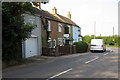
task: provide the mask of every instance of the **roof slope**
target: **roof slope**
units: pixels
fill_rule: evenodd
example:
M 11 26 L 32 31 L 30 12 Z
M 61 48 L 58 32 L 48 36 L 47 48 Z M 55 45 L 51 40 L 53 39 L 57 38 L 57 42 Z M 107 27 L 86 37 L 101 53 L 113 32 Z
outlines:
M 79 26 L 77 24 L 70 19 L 58 14 L 53 15 L 59 18 L 59 19 L 68 24 L 74 25 L 75 26 Z
M 36 8 L 35 7 L 35 11 L 38 15 L 39 14 L 44 17 L 50 19 L 61 22 L 72 25 L 76 26 L 80 27 L 70 19 L 58 14 L 52 14 L 49 12 L 44 10 L 40 10 Z
M 44 10 L 40 10 L 36 8 L 34 8 L 35 12 L 41 16 L 45 17 L 46 18 L 51 19 L 57 21 L 62 22 L 62 21 L 58 19 L 58 18 L 54 16 L 50 13 L 49 12 Z

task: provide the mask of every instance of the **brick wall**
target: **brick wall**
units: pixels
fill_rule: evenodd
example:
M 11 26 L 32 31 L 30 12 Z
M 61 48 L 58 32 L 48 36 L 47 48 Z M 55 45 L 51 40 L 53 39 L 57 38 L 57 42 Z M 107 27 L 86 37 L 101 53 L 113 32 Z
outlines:
M 58 38 L 64 38 L 64 25 L 66 24 L 58 22 L 57 21 L 49 20 L 47 20 L 51 22 L 51 29 L 49 37 L 52 39 L 52 43 L 54 38 L 56 40 L 56 44 L 58 44 Z M 42 40 L 43 44 L 42 46 L 44 47 L 45 45 L 44 40 L 43 42 L 44 39 L 46 39 L 47 36 L 46 31 L 42 25 L 42 38 L 43 38 L 45 38 L 43 39 Z M 58 32 L 58 23 L 60 23 L 62 26 L 62 32 Z M 52 45 L 52 47 L 53 47 L 53 46 Z
M 62 28 L 62 32 L 58 32 L 58 23 L 60 22 L 52 21 L 51 22 L 51 29 L 50 36 L 52 39 L 56 39 L 56 44 L 58 44 L 58 38 L 64 38 L 64 24 L 63 23 L 59 23 L 63 25 Z
M 48 48 L 44 49 L 44 51 L 43 55 L 52 56 L 58 56 L 71 54 L 75 54 L 76 52 L 76 46 L 58 46 L 55 48 Z

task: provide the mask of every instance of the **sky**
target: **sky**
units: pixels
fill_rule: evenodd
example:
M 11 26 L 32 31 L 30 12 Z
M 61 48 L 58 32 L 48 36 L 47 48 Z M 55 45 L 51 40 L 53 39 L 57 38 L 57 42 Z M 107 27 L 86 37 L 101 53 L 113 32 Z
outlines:
M 94 25 L 96 22 L 96 30 L 95 28 L 96 35 L 97 36 L 101 35 L 102 36 L 108 36 L 113 35 L 113 26 L 114 28 L 114 34 L 118 34 L 118 3 L 120 0 L 49 0 L 49 3 L 45 4 L 42 4 L 41 7 L 43 10 L 46 10 L 52 13 L 52 8 L 55 7 L 57 8 L 57 13 L 66 17 L 67 17 L 68 12 L 72 13 L 71 14 L 71 20 L 73 21 L 81 27 L 81 33 L 83 36 L 86 35 L 93 35 L 94 33 L 94 27 L 95 27 Z

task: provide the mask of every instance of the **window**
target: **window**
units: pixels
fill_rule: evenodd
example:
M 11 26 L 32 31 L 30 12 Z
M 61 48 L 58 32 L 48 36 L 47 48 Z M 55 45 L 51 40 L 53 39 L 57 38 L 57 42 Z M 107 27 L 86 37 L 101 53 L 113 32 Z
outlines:
M 65 28 L 65 32 L 63 33 L 68 34 L 70 33 L 70 25 L 66 25 Z
M 65 32 L 63 33 L 68 34 L 69 34 L 69 27 L 65 27 Z
M 35 17 L 34 16 L 30 16 L 28 21 L 29 22 L 27 23 L 36 24 L 35 19 Z
M 48 21 L 48 31 L 51 31 L 51 23 L 52 22 Z
M 52 42 L 51 38 L 49 38 L 48 43 L 48 47 L 51 48 L 52 48 Z
M 57 47 L 56 46 L 56 40 L 54 38 L 53 43 L 53 48 Z
M 63 45 L 63 39 L 62 38 L 58 38 L 58 45 L 61 46 Z
M 59 23 L 58 26 L 58 32 L 62 32 L 62 24 Z

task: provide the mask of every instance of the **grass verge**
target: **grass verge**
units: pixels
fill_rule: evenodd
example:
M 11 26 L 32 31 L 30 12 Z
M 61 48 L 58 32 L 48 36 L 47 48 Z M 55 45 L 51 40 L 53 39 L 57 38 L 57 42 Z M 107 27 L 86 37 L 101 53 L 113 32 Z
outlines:
M 6 62 L 2 62 L 2 69 L 6 69 L 6 68 L 15 66 L 19 65 L 26 64 L 33 62 L 35 62 L 35 60 L 29 59 L 21 59 L 23 60 L 16 61 L 12 61 L 5 63 Z

